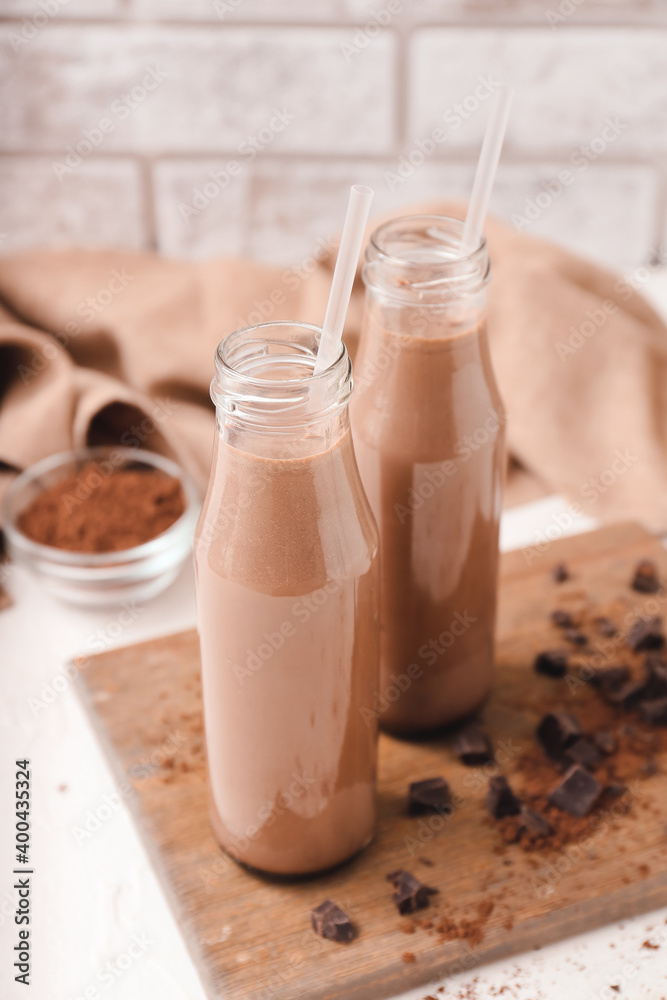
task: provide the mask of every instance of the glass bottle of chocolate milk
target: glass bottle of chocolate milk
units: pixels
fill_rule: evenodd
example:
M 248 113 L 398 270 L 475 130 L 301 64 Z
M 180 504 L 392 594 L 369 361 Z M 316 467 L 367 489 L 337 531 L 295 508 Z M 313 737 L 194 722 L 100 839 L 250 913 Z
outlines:
M 376 524 L 361 484 L 350 434 L 348 407 L 351 390 L 351 365 L 344 345 L 335 364 L 318 375 L 313 374 L 320 329 L 286 322 L 262 325 L 234 333 L 218 346 L 211 392 L 217 411 L 217 427 L 211 476 L 196 535 L 195 554 L 211 820 L 218 843 L 237 860 L 266 872 L 291 875 L 319 872 L 346 860 L 370 841 L 374 828 L 377 726 L 374 708 L 378 685 L 379 651 L 379 544 Z
M 458 259 L 463 227 L 458 221 L 434 215 L 396 219 L 375 231 L 368 246 L 364 269 L 366 299 L 363 329 L 355 369 L 355 395 L 352 406 L 352 427 L 361 477 L 380 529 L 382 566 L 380 725 L 399 733 L 416 733 L 449 724 L 471 713 L 484 699 L 492 682 L 498 562 L 498 539 L 504 469 L 504 415 L 490 360 L 485 323 L 485 293 L 490 271 L 485 241 L 471 254 Z

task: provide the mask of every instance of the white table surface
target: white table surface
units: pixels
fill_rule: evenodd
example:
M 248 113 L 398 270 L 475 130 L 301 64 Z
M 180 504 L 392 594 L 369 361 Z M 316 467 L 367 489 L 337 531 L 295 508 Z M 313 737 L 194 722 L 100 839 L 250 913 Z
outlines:
M 194 626 L 195 614 L 193 573 L 189 565 L 169 590 L 143 608 L 132 623 L 120 629 L 114 612 L 84 611 L 60 604 L 44 593 L 24 570 L 10 567 L 6 585 L 16 603 L 0 616 L 0 1000 L 24 997 L 40 1000 L 204 1000 L 206 996 L 123 801 L 115 798 L 116 785 L 72 684 L 60 681 L 63 666 L 74 654 L 88 650 L 91 638 L 102 635 L 109 646 L 129 644 Z M 509 960 L 475 969 L 446 982 L 446 998 L 506 996 L 508 1000 L 603 1000 L 629 997 L 656 1000 L 667 997 L 667 909 L 595 931 Z M 31 758 L 33 815 L 32 836 L 33 887 L 32 904 L 33 975 L 30 989 L 14 982 L 12 947 L 16 944 L 13 836 L 13 760 Z M 533 543 L 566 505 L 561 498 L 553 497 L 513 509 L 503 517 L 502 549 Z M 95 812 L 109 795 L 114 808 L 100 828 L 83 841 L 77 834 L 89 811 Z M 648 290 L 658 305 L 667 306 L 667 279 L 660 274 Z M 405 994 L 402 1000 L 436 992 L 433 985 Z M 582 517 L 572 528 L 585 531 L 595 523 Z M 660 946 L 656 949 L 641 947 L 648 940 Z M 620 986 L 621 992 L 609 990 L 610 983 Z

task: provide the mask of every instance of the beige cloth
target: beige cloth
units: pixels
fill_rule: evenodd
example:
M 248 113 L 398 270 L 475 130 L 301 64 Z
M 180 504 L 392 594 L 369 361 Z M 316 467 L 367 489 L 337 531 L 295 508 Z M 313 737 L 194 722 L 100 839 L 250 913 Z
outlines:
M 0 259 L 0 455 L 5 481 L 16 471 L 52 453 L 88 443 L 125 442 L 173 455 L 204 488 L 210 462 L 213 412 L 208 393 L 216 344 L 232 329 L 268 318 L 322 321 L 333 264 L 331 255 L 292 270 L 227 259 L 198 263 L 167 260 L 149 254 L 75 249 L 33 251 Z M 492 356 L 508 414 L 508 443 L 511 458 L 550 490 L 564 493 L 588 515 L 604 519 L 636 518 L 654 530 L 667 530 L 667 328 L 638 293 L 629 293 L 616 277 L 555 247 L 490 220 L 487 228 L 493 272 L 489 295 L 489 327 Z M 353 355 L 358 340 L 364 289 L 358 276 L 344 336 Z M 461 207 L 439 203 L 418 208 L 461 217 Z

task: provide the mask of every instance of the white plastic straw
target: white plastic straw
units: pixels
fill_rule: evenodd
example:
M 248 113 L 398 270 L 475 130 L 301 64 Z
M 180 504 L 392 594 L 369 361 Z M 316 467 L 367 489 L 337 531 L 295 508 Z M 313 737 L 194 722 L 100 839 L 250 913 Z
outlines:
M 367 222 L 373 191 L 366 186 L 354 185 L 351 189 L 347 211 L 328 302 L 314 371 L 316 375 L 331 365 L 338 357 L 345 319 L 349 304 L 360 251 Z
M 501 85 L 498 89 L 498 96 L 491 113 L 483 141 L 468 208 L 461 245 L 460 253 L 463 257 L 477 248 L 481 239 L 491 193 L 499 160 L 514 91 L 509 86 Z

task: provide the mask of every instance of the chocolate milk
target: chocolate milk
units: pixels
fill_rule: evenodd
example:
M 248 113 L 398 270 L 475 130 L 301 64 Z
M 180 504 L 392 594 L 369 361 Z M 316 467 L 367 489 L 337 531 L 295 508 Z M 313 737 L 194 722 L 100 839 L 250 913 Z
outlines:
M 212 824 L 219 843 L 237 860 L 267 872 L 294 875 L 320 871 L 342 862 L 371 841 L 375 816 L 376 718 L 372 711 L 378 686 L 379 630 L 379 575 L 377 530 L 361 485 L 345 414 L 343 433 L 326 448 L 305 438 L 292 450 L 298 457 L 284 457 L 280 440 L 249 435 L 237 443 L 218 434 L 211 478 L 195 544 L 204 705 Z
M 452 722 L 472 712 L 487 695 L 492 678 L 503 460 L 503 412 L 491 365 L 485 329 L 478 310 L 421 310 L 417 312 L 383 306 L 371 295 L 367 300 L 364 327 L 355 368 L 355 395 L 351 409 L 355 447 L 362 479 L 380 530 L 382 567 L 380 725 L 400 733 L 424 731 Z

